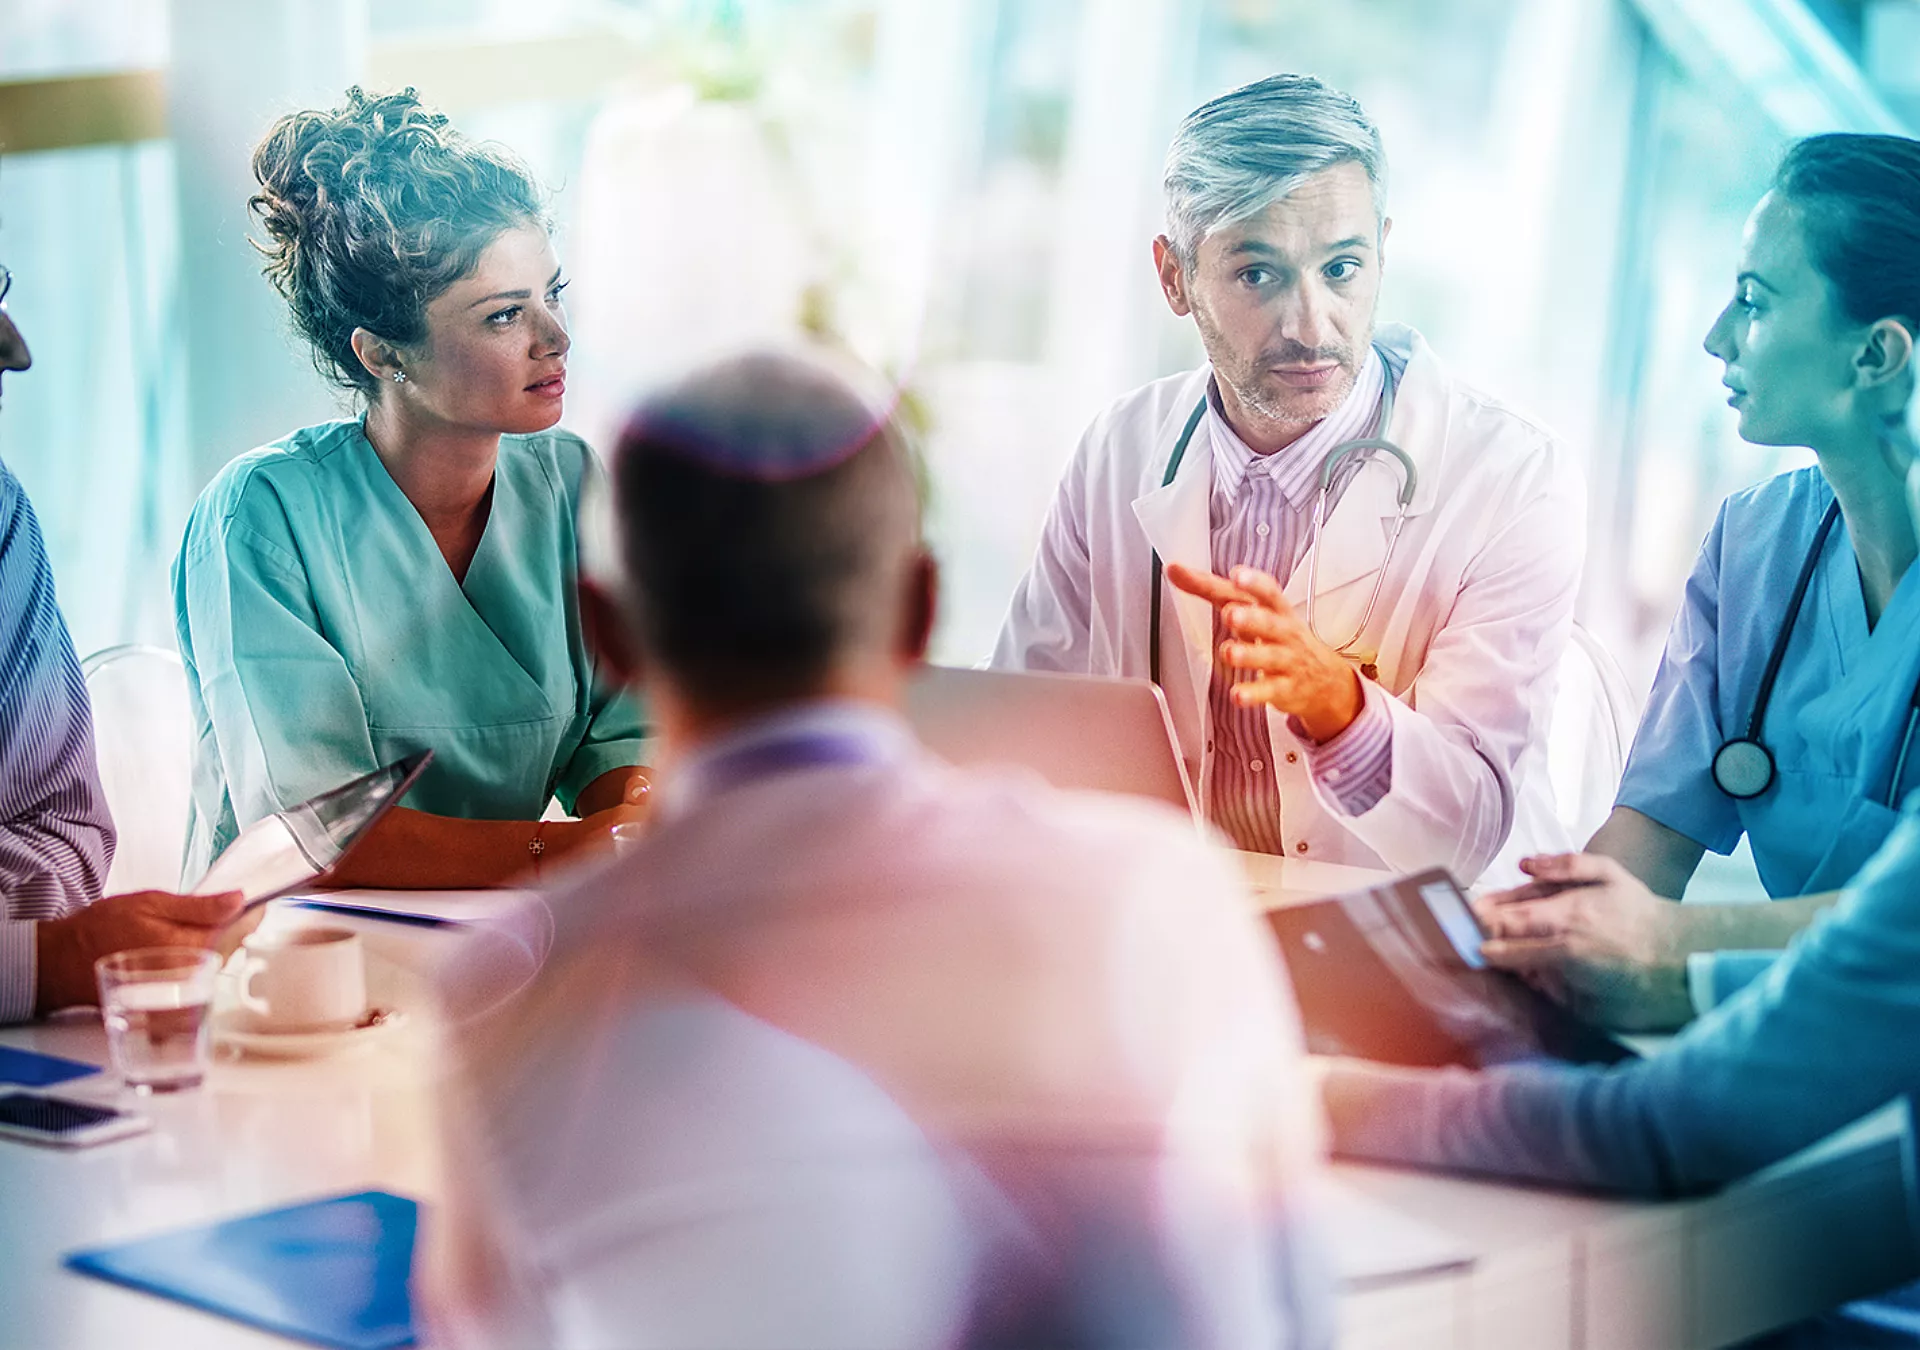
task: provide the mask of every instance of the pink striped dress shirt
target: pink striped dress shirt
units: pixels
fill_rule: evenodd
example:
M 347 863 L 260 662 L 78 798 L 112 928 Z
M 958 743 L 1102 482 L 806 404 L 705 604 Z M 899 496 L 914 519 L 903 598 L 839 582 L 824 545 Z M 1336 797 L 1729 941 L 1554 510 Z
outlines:
M 1209 384 L 1209 411 L 1203 423 L 1211 444 L 1211 564 L 1223 576 L 1236 565 L 1257 567 L 1286 583 L 1306 555 L 1321 467 L 1327 452 L 1340 443 L 1374 434 L 1387 375 L 1379 348 L 1372 348 L 1351 393 L 1338 408 L 1287 448 L 1263 458 L 1248 448 L 1226 422 L 1215 387 Z M 1306 755 L 1309 770 L 1348 814 L 1361 815 L 1386 795 L 1391 786 L 1392 729 L 1383 691 L 1367 680 L 1362 713 L 1348 728 L 1324 744 L 1312 741 L 1296 718 L 1289 723 L 1302 749 L 1276 749 L 1270 738 L 1265 706 L 1241 708 L 1230 699 L 1232 684 L 1259 677 L 1256 672 L 1231 672 L 1216 666 L 1210 689 L 1208 816 L 1240 849 L 1275 854 L 1287 853 L 1280 791 L 1272 763 L 1275 754 Z M 1369 455 L 1356 454 L 1342 459 L 1331 487 L 1329 513 Z M 1228 636 L 1216 615 L 1216 643 Z M 1336 643 L 1348 635 L 1329 634 Z

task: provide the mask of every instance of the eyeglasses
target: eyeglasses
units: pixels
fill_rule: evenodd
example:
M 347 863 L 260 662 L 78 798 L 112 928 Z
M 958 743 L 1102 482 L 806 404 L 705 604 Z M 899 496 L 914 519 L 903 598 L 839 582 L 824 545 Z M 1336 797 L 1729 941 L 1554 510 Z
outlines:
M 4 264 L 0 264 L 0 307 L 3 307 L 13 279 L 12 273 Z

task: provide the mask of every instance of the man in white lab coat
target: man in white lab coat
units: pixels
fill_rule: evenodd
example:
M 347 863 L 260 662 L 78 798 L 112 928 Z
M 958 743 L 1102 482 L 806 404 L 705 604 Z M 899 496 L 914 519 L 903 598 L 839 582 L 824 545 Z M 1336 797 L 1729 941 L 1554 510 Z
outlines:
M 1544 762 L 1556 666 L 1568 640 L 1584 547 L 1585 491 L 1571 453 L 1549 431 L 1453 378 L 1414 330 L 1374 322 L 1390 222 L 1384 214 L 1385 159 L 1378 132 L 1354 100 L 1309 77 L 1279 75 L 1239 89 L 1196 109 L 1181 126 L 1167 157 L 1168 232 L 1153 242 L 1160 283 L 1174 313 L 1195 319 L 1209 364 L 1131 392 L 1095 419 L 1076 448 L 995 650 L 995 667 L 1155 678 L 1165 687 L 1184 754 L 1210 819 L 1242 849 L 1398 871 L 1445 864 L 1465 881 L 1562 842 Z M 1379 437 L 1405 456 L 1378 445 L 1330 452 Z

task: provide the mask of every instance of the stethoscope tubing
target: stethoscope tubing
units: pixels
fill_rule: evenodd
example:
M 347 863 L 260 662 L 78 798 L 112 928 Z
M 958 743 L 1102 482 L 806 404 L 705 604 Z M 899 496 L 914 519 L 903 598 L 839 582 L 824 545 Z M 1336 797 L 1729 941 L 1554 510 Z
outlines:
M 1396 390 L 1392 365 L 1382 356 L 1384 384 L 1375 435 L 1341 442 L 1330 449 L 1321 462 L 1308 547 L 1309 579 L 1306 614 L 1309 630 L 1326 642 L 1317 624 L 1318 577 L 1321 541 L 1335 474 L 1341 461 L 1351 454 L 1380 450 L 1392 456 L 1402 468 L 1403 480 L 1387 548 L 1362 617 L 1353 635 L 1333 649 L 1346 656 L 1365 633 L 1376 609 L 1419 479 L 1411 457 L 1385 435 L 1391 420 Z M 1163 562 L 1155 549 L 1151 565 L 1149 660 L 1150 679 L 1157 685 L 1161 683 L 1161 630 Z M 1170 457 L 1160 487 L 1165 488 L 1173 483 L 1196 429 L 1207 411 L 1209 400 L 1204 394 L 1188 419 Z
M 1718 790 L 1737 800 L 1750 800 L 1764 794 L 1778 777 L 1774 759 L 1762 736 L 1775 686 L 1807 593 L 1842 511 L 1836 499 L 1826 510 L 1797 575 L 1781 627 L 1772 646 L 1743 735 L 1725 740 L 1713 757 L 1711 776 Z M 1920 721 L 1920 681 L 1916 681 L 1886 794 L 1885 805 L 1898 810 L 1897 798 L 1915 736 L 1916 721 Z M 1752 790 L 1740 791 L 1737 783 L 1730 784 L 1723 770 L 1723 761 L 1731 761 L 1728 751 L 1735 747 L 1756 749 L 1764 759 L 1763 776 Z

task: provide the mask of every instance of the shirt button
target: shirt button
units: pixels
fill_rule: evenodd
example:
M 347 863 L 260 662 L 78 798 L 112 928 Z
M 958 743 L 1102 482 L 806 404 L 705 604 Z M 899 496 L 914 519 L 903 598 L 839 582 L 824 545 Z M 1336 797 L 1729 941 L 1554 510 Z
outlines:
M 1265 522 L 1257 524 L 1255 532 L 1258 537 L 1265 538 L 1270 534 L 1270 528 Z
M 1298 753 L 1289 751 L 1286 755 L 1286 762 L 1290 764 L 1298 763 Z
M 1249 767 L 1251 771 L 1257 774 L 1263 771 L 1265 766 L 1263 761 L 1257 758 L 1249 761 Z
M 1296 853 L 1304 854 L 1308 852 L 1308 844 L 1304 841 L 1298 841 L 1295 846 Z

